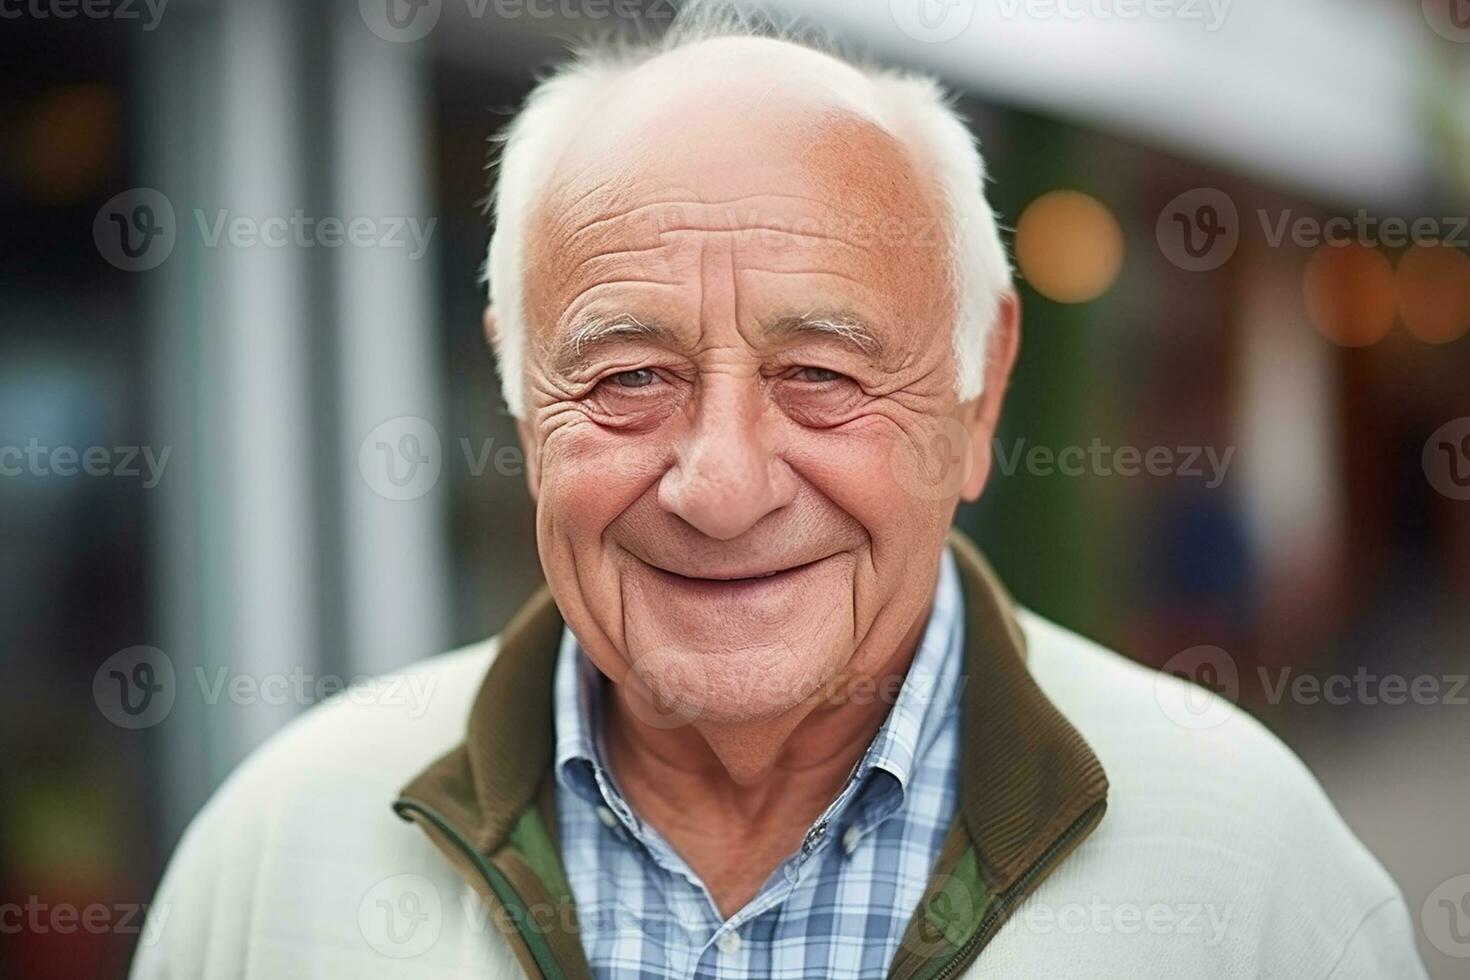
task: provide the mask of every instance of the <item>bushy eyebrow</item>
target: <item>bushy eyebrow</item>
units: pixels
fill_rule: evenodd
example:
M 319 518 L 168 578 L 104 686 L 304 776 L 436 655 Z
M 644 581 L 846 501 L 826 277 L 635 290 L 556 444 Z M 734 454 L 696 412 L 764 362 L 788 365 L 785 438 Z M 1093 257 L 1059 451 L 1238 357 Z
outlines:
M 550 357 L 551 364 L 560 374 L 574 369 L 584 356 L 591 351 L 624 338 L 639 338 L 668 344 L 673 342 L 674 332 L 658 322 L 642 320 L 628 313 L 614 316 L 593 316 L 577 321 L 562 339 L 554 344 Z
M 670 346 L 676 343 L 676 333 L 664 324 L 627 314 L 611 316 L 590 316 L 575 322 L 565 336 L 553 345 L 549 359 L 554 370 L 564 374 L 574 369 L 589 352 L 624 339 L 641 339 Z M 781 315 L 766 322 L 761 329 L 767 338 L 780 339 L 810 335 L 831 337 L 876 361 L 882 357 L 883 345 L 865 319 L 850 311 L 834 310 Z
M 763 329 L 767 336 L 776 338 L 807 335 L 823 335 L 832 337 L 876 360 L 881 358 L 883 345 L 866 320 L 854 313 L 845 310 L 811 311 L 799 314 L 788 314 L 773 319 Z

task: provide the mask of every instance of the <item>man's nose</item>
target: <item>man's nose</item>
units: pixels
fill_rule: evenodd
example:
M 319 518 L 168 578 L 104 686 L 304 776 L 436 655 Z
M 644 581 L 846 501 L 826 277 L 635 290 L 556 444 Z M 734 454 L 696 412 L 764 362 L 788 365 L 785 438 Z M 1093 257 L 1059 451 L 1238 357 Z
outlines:
M 659 484 L 659 504 L 706 535 L 721 540 L 735 539 L 770 513 L 791 502 L 797 489 L 795 475 L 773 449 L 772 431 L 763 416 L 763 396 L 754 382 L 726 380 L 724 390 L 707 392 L 700 399 L 692 427 L 677 451 L 676 461 Z

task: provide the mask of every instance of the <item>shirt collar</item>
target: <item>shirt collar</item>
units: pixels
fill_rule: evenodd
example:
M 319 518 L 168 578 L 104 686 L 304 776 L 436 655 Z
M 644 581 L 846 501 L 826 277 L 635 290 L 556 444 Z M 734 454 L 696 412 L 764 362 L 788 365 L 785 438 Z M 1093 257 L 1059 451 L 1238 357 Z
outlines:
M 620 799 L 615 790 L 604 794 L 597 783 L 609 780 L 602 737 L 602 709 L 604 677 L 584 654 L 570 628 L 564 626 L 559 647 L 554 683 L 553 704 L 555 733 L 554 770 L 560 785 L 596 804 L 598 794 Z
M 958 682 L 961 670 L 964 635 L 963 596 L 953 556 L 947 547 L 942 553 L 933 606 L 918 647 L 893 707 L 855 773 L 859 777 L 868 769 L 882 769 L 893 775 L 906 790 L 918 762 L 958 706 Z
M 947 547 L 942 553 L 933 606 L 910 668 L 888 715 L 827 815 L 844 805 L 872 771 L 887 772 L 897 782 L 900 801 L 923 754 L 939 733 L 959 702 L 958 684 L 964 643 L 963 596 L 954 557 Z M 563 630 L 554 680 L 555 770 L 559 784 L 593 803 L 608 806 L 625 819 L 633 817 L 607 768 L 602 735 L 602 702 L 606 680 L 585 655 L 569 628 Z M 876 692 L 869 687 L 863 696 L 882 696 L 881 684 Z

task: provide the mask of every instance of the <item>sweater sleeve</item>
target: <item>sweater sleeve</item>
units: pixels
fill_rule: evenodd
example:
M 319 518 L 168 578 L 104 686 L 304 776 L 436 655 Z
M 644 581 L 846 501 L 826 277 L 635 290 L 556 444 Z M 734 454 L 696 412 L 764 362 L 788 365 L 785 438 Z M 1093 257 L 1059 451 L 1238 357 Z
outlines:
M 247 960 L 245 939 L 250 933 L 254 872 L 253 862 L 240 859 L 249 852 L 253 828 L 246 821 L 229 821 L 217 806 L 207 806 L 189 825 L 168 865 L 150 909 L 159 925 L 141 938 L 133 956 L 130 980 L 184 980 L 243 977 Z M 222 822 L 235 823 L 235 827 L 221 827 Z
M 1326 980 L 1374 980 L 1385 977 L 1403 978 L 1409 980 L 1427 977 L 1415 945 L 1415 934 L 1406 905 L 1400 896 L 1394 895 L 1366 913 L 1349 939 L 1338 961 L 1328 974 Z

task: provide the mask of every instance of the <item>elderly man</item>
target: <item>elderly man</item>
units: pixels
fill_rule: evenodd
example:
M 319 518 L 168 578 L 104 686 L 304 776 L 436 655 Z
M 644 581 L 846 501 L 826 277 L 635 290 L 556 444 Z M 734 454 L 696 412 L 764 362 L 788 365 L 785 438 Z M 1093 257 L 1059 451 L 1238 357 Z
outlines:
M 797 43 L 683 26 L 653 49 L 586 56 L 539 86 L 507 136 L 497 192 L 487 322 L 528 457 L 546 587 L 496 640 L 414 667 L 434 699 L 424 716 L 345 699 L 308 714 L 246 764 L 191 825 L 160 891 L 169 922 L 135 962 L 136 977 L 422 976 L 673 977 L 1409 977 L 1422 975 L 1403 899 L 1293 756 L 1229 704 L 1209 729 L 1170 721 L 1184 689 L 1014 607 L 974 547 L 948 530 L 958 501 L 979 496 L 1018 334 L 1017 306 L 973 142 L 929 81 L 860 69 Z

